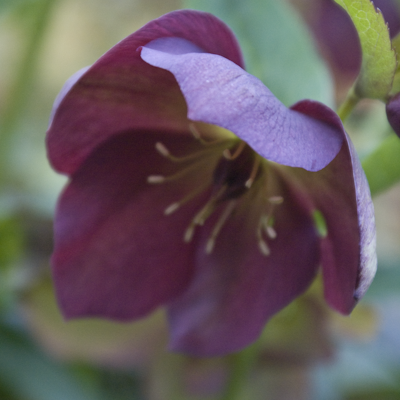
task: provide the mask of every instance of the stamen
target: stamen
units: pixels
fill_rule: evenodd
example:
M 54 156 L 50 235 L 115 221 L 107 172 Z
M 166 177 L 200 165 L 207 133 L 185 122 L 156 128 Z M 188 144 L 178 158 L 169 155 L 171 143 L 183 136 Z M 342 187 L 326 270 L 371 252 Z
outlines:
M 200 142 L 203 146 L 211 146 L 220 143 L 229 142 L 233 142 L 233 143 L 238 140 L 236 139 L 231 139 L 223 138 L 207 141 L 203 139 L 200 132 L 197 128 L 193 123 L 189 123 L 189 129 L 195 139 Z
M 180 202 L 175 202 L 168 206 L 164 211 L 164 215 L 169 215 L 176 211 L 176 210 L 180 208 L 181 204 Z
M 171 154 L 170 153 L 166 146 L 162 143 L 161 142 L 157 142 L 155 145 L 156 150 L 162 155 L 167 158 L 170 157 Z
M 250 175 L 248 179 L 245 183 L 245 186 L 249 189 L 250 189 L 255 180 L 256 177 L 260 166 L 261 160 L 262 159 L 258 156 L 256 156 L 252 169 Z
M 187 243 L 191 242 L 192 239 L 194 234 L 195 227 L 196 225 L 192 222 L 186 230 L 184 234 L 184 242 Z
M 259 224 L 257 229 L 257 233 L 258 245 L 261 252 L 264 256 L 269 256 L 270 254 L 270 250 L 267 244 L 263 238 L 262 235 L 262 227 L 265 226 L 265 222 L 267 217 L 265 215 L 260 218 Z
M 258 242 L 258 245 L 261 252 L 264 256 L 269 256 L 271 252 L 266 242 L 261 238 L 260 238 Z
M 206 203 L 206 204 L 195 216 L 186 230 L 184 236 L 184 241 L 187 243 L 191 241 L 193 237 L 195 228 L 198 225 L 203 225 L 206 219 L 211 215 L 215 208 L 215 200 L 214 198 L 210 200 Z
M 226 186 L 223 186 L 204 206 L 195 216 L 186 230 L 184 236 L 184 241 L 187 243 L 191 241 L 193 237 L 194 232 L 196 225 L 202 226 L 210 215 L 212 214 L 215 209 L 216 203 L 226 190 Z
M 212 232 L 207 242 L 206 247 L 206 253 L 209 254 L 212 252 L 215 244 L 215 241 L 219 233 L 234 210 L 236 206 L 237 202 L 236 200 L 233 200 L 229 202 L 229 203 L 218 220 L 212 231 Z
M 161 175 L 151 175 L 147 177 L 147 182 L 150 184 L 157 184 L 174 181 L 181 178 L 195 170 L 199 169 L 201 164 L 207 163 L 207 159 L 205 159 L 192 164 L 191 164 L 185 168 L 182 169 L 176 173 L 172 175 L 166 177 Z
M 165 182 L 167 178 L 161 175 L 151 175 L 147 177 L 147 182 L 150 184 L 159 184 Z
M 244 141 L 240 141 L 240 143 L 232 155 L 230 151 L 228 148 L 223 151 L 223 155 L 226 159 L 231 160 L 233 160 L 237 158 L 242 152 L 246 146 L 246 144 Z
M 193 153 L 183 157 L 177 157 L 171 154 L 171 153 L 168 149 L 163 143 L 159 142 L 155 143 L 155 147 L 159 154 L 160 154 L 164 157 L 173 162 L 179 163 L 183 163 L 189 161 L 195 160 L 199 158 L 204 157 L 208 154 L 215 152 L 215 148 L 204 149 Z
M 273 227 L 274 222 L 274 218 L 268 214 L 261 217 L 260 223 L 263 227 L 265 232 L 269 239 L 276 239 L 277 235 L 277 234 L 274 228 Z
M 274 228 L 273 227 L 268 225 L 268 226 L 265 227 L 266 234 L 267 234 L 269 238 L 273 240 L 274 239 L 276 239 L 277 235 L 277 234 Z
M 192 134 L 193 135 L 195 139 L 200 141 L 202 140 L 200 131 L 199 131 L 193 123 L 190 123 L 189 125 L 189 129 Z
M 272 196 L 268 198 L 268 200 L 271 204 L 276 205 L 282 204 L 284 200 L 282 196 Z
M 193 190 L 182 199 L 169 205 L 164 211 L 164 215 L 169 215 L 178 210 L 181 206 L 185 204 L 204 191 L 209 185 L 209 183 L 207 182 Z

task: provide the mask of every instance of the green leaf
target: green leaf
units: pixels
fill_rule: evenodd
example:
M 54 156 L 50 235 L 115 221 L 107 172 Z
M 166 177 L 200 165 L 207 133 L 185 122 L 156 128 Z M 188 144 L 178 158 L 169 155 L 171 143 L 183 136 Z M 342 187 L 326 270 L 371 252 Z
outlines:
M 355 90 L 356 94 L 362 98 L 373 98 L 385 100 L 392 86 L 393 79 L 396 68 L 396 56 L 391 44 L 388 28 L 380 11 L 376 11 L 373 3 L 369 0 L 334 0 L 345 9 L 351 18 L 357 30 L 360 40 L 362 51 L 362 64 L 360 74 L 356 83 Z
M 99 392 L 87 389 L 82 385 L 68 369 L 56 363 L 35 348 L 29 340 L 21 333 L 0 324 L 0 346 L 1 350 L 0 365 L 0 385 L 3 389 L 19 399 L 40 400 L 99 400 Z
M 382 144 L 371 154 L 363 160 L 362 164 L 368 180 L 372 195 L 375 195 L 387 189 L 400 180 L 400 139 L 394 134 L 393 134 L 382 142 Z
M 185 0 L 185 5 L 189 8 L 199 9 L 214 14 L 228 24 L 238 37 L 246 62 L 247 70 L 264 82 L 277 98 L 285 104 L 290 105 L 302 99 L 307 98 L 320 101 L 328 105 L 333 106 L 333 92 L 329 72 L 314 48 L 312 38 L 298 15 L 285 1 L 269 0 Z

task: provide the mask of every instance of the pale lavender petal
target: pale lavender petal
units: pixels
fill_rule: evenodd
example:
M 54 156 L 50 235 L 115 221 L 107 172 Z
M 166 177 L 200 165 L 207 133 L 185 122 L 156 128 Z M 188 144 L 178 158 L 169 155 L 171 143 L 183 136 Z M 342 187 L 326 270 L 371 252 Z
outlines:
M 74 172 L 91 152 L 101 143 L 119 133 L 131 129 L 171 130 L 177 135 L 187 133 L 188 124 L 186 103 L 173 76 L 165 71 L 153 68 L 142 60 L 136 49 L 160 37 L 183 37 L 209 53 L 220 54 L 233 62 L 243 66 L 242 56 L 236 40 L 229 28 L 217 18 L 209 14 L 191 10 L 182 10 L 170 13 L 150 22 L 141 29 L 123 40 L 107 52 L 77 80 L 64 96 L 61 102 L 57 104 L 47 138 L 48 154 L 53 167 L 60 172 L 70 174 Z
M 320 258 L 319 243 L 310 214 L 306 198 L 299 192 L 288 187 L 282 182 L 276 182 L 272 167 L 268 178 L 270 194 L 281 194 L 284 198 L 284 203 L 276 207 L 275 218 L 276 239 L 272 240 L 265 239 L 270 249 L 269 257 L 261 253 L 257 237 L 257 231 L 260 215 L 265 209 L 265 191 L 246 195 L 241 205 L 229 219 L 217 238 L 213 252 L 209 256 L 205 251 L 207 241 L 219 215 L 214 215 L 197 233 L 196 271 L 189 290 L 169 305 L 169 318 L 171 334 L 170 349 L 198 356 L 216 356 L 240 350 L 258 338 L 269 318 L 288 304 L 308 287 L 314 277 L 318 267 Z
M 190 46 L 184 39 L 174 38 L 161 38 L 142 48 L 141 57 L 150 64 L 167 70 L 173 73 L 185 98 L 188 108 L 188 119 L 214 124 L 230 130 L 246 142 L 258 153 L 269 160 L 285 165 L 304 168 L 310 171 L 317 171 L 329 164 L 339 151 L 343 141 L 342 133 L 336 127 L 289 109 L 279 102 L 260 80 L 247 73 L 236 64 L 218 55 L 201 53 L 197 51 L 189 50 Z M 327 108 L 331 114 L 335 113 Z

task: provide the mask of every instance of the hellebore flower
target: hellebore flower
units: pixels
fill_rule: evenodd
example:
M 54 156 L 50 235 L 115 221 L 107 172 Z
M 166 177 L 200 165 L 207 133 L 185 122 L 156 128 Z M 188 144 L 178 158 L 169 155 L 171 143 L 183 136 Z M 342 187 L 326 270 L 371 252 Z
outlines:
M 202 356 L 222 354 L 238 350 L 256 339 L 269 318 L 307 289 L 322 264 L 326 301 L 336 310 L 348 314 L 370 284 L 376 268 L 374 215 L 368 185 L 351 143 L 335 113 L 318 102 L 304 100 L 288 109 L 257 79 L 244 71 L 242 58 L 235 37 L 221 21 L 206 13 L 187 10 L 173 12 L 151 22 L 110 49 L 95 64 L 72 77 L 57 98 L 47 138 L 48 154 L 54 169 L 71 177 L 59 201 L 55 221 L 55 247 L 52 265 L 58 300 L 65 317 L 99 316 L 125 321 L 141 318 L 163 304 L 167 307 L 172 349 Z M 313 219 L 316 210 L 324 216 L 328 233 L 320 235 Z

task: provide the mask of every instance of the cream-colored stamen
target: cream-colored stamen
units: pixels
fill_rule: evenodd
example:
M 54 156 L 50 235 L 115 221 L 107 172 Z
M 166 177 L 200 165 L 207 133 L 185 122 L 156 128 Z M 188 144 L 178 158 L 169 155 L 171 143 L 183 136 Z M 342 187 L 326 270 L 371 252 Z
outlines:
M 273 227 L 268 225 L 268 226 L 265 227 L 266 234 L 267 234 L 269 238 L 273 240 L 274 239 L 276 239 L 277 235 L 277 234 L 274 228 Z
M 276 205 L 282 204 L 284 200 L 282 196 L 272 196 L 268 198 L 268 200 L 271 204 Z
M 190 123 L 189 125 L 189 129 L 195 139 L 200 141 L 204 139 L 201 138 L 201 134 L 200 132 L 193 123 Z
M 186 156 L 180 157 L 178 157 L 174 156 L 164 144 L 160 142 L 155 143 L 155 147 L 158 153 L 169 160 L 175 163 L 183 163 L 205 157 L 206 156 L 215 152 L 215 148 L 202 149 L 202 150 L 193 153 Z M 226 146 L 225 144 L 224 147 Z
M 180 202 L 176 202 L 171 204 L 164 210 L 164 214 L 166 215 L 170 215 L 171 214 L 180 208 L 181 204 Z
M 212 199 L 211 200 L 207 202 L 205 206 L 196 214 L 189 226 L 186 230 L 184 236 L 184 241 L 187 243 L 191 241 L 192 240 L 195 228 L 198 225 L 203 225 L 206 219 L 211 215 L 215 208 L 215 201 L 216 200 Z
M 178 210 L 181 206 L 185 204 L 201 193 L 209 186 L 208 182 L 199 186 L 195 189 L 193 190 L 189 193 L 182 199 L 169 205 L 164 211 L 164 215 L 169 215 Z
M 264 256 L 269 256 L 271 252 L 266 242 L 261 238 L 258 241 L 258 245 L 261 252 Z
M 237 139 L 225 138 L 221 138 L 213 140 L 207 141 L 203 139 L 201 133 L 193 123 L 189 123 L 189 129 L 195 139 L 200 142 L 203 146 L 213 146 L 217 144 L 222 143 L 230 142 L 234 143 L 238 140 Z
M 151 175 L 147 177 L 147 182 L 150 184 L 158 184 L 163 183 L 165 182 L 167 178 L 161 175 Z
M 215 244 L 215 241 L 219 233 L 234 210 L 236 206 L 237 202 L 236 200 L 231 200 L 233 201 L 230 201 L 220 217 L 214 227 L 208 240 L 207 239 L 206 249 L 206 253 L 209 254 L 212 252 Z
M 250 189 L 255 180 L 260 166 L 261 160 L 262 159 L 258 156 L 256 156 L 252 169 L 252 170 L 248 179 L 245 183 L 245 186 L 249 189 Z
M 159 142 L 158 141 L 155 145 L 156 150 L 162 155 L 165 157 L 169 158 L 171 155 L 171 154 L 167 148 L 163 143 Z
M 203 225 L 207 219 L 213 212 L 215 210 L 216 204 L 220 198 L 226 190 L 226 186 L 223 186 L 204 206 L 195 216 L 186 230 L 184 236 L 184 242 L 190 242 L 193 236 L 195 227 Z
M 233 160 L 240 156 L 240 155 L 246 146 L 246 143 L 242 141 L 241 141 L 236 149 L 232 155 L 230 151 L 228 148 L 223 151 L 223 156 L 227 159 L 232 161 Z

